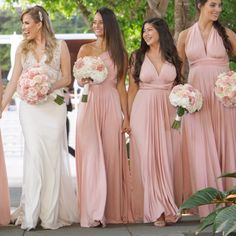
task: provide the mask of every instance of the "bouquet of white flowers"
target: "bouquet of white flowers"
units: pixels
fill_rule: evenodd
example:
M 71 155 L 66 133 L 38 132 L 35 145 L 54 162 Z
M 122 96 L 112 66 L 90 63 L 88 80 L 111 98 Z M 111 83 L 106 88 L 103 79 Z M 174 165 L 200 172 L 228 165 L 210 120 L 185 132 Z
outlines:
M 74 78 L 80 82 L 82 81 L 80 80 L 87 78 L 91 79 L 93 84 L 97 84 L 101 83 L 106 79 L 108 72 L 108 71 L 104 63 L 100 57 L 88 56 L 86 56 L 82 58 L 78 58 L 74 65 L 73 70 Z M 89 84 L 86 84 L 85 83 L 81 101 L 86 103 L 88 98 Z
M 30 68 L 23 72 L 20 77 L 19 80 L 17 87 L 17 91 L 21 99 L 25 101 L 30 104 L 37 104 L 42 103 L 46 101 L 48 97 L 48 93 L 51 87 L 51 84 L 48 76 L 43 69 L 39 66 L 35 66 L 35 67 Z M 63 104 L 64 103 L 64 99 L 62 96 L 58 95 L 51 95 L 53 96 L 55 100 L 54 101 L 59 105 Z
M 192 113 L 200 110 L 202 106 L 203 100 L 202 95 L 198 90 L 194 88 L 189 84 L 179 84 L 173 88 L 169 96 L 170 102 L 173 106 L 177 107 L 176 116 L 176 117 L 172 125 L 172 128 L 178 129 L 180 127 L 181 119 L 181 118 L 184 114 L 186 112 Z
M 230 72 L 225 72 L 220 74 L 215 84 L 215 94 L 219 100 L 223 103 L 224 106 L 229 107 L 235 107 L 236 105 L 236 73 L 233 71 L 228 71 Z

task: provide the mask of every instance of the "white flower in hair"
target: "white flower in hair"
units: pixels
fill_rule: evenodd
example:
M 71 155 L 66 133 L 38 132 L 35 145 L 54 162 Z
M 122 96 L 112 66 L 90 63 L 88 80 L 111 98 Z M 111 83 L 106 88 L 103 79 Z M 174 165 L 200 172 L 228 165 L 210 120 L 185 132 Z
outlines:
M 39 18 L 42 23 L 43 20 L 43 16 L 40 10 L 38 13 L 39 14 Z

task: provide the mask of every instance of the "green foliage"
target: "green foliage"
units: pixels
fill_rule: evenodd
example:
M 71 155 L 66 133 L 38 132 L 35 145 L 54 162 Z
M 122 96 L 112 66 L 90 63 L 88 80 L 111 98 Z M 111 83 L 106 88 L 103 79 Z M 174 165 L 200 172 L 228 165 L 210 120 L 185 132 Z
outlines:
M 204 205 L 212 204 L 216 204 L 216 209 L 206 217 L 202 221 L 196 232 L 198 234 L 208 226 L 212 226 L 213 233 L 218 233 L 222 232 L 225 236 L 229 235 L 233 232 L 236 232 L 236 185 L 230 191 L 224 192 L 218 190 L 210 187 L 199 191 L 194 194 L 181 205 L 179 209 L 181 211 L 185 209 L 188 209 Z M 220 177 L 227 177 L 236 178 L 236 172 L 232 173 L 226 173 Z
M 231 29 L 236 32 L 236 20 L 235 16 L 236 8 L 236 1 L 234 0 L 222 0 L 223 6 L 223 10 L 221 14 L 221 21 L 225 26 L 230 28 Z
M 181 205 L 179 209 L 181 211 L 185 209 L 193 208 L 199 206 L 209 204 L 214 204 L 220 201 L 224 198 L 225 194 L 218 190 L 210 187 L 199 191 L 194 194 Z
M 113 9 L 118 19 L 125 39 L 127 51 L 130 53 L 140 46 L 140 34 L 146 11 L 148 5 L 146 0 L 68 0 L 64 1 L 58 0 L 6 0 L 7 6 L 12 9 L 17 4 L 24 8 L 27 6 L 36 4 L 41 5 L 49 12 L 53 23 L 54 29 L 56 33 L 81 33 L 90 31 L 90 23 L 92 20 L 96 9 L 105 6 Z M 8 11 L 0 12 L 0 18 L 1 22 L 0 29 L 0 33 L 6 34 L 15 32 L 20 33 L 20 27 L 19 18 L 20 12 L 18 11 L 12 12 Z M 223 0 L 223 11 L 221 17 L 222 23 L 236 32 L 236 20 L 235 16 L 236 8 L 236 0 Z M 174 32 L 174 0 L 170 0 L 165 18 L 170 28 L 171 32 Z M 191 21 L 193 21 L 196 13 L 195 4 L 195 0 L 190 0 L 190 9 Z M 231 61 L 230 65 L 232 69 L 236 69 L 236 64 Z M 0 54 L 0 63 L 2 63 L 2 48 Z M 86 19 L 84 22 L 84 16 Z
M 65 15 L 65 21 L 68 21 L 68 19 L 77 15 L 86 14 L 86 16 L 89 20 L 91 22 L 95 12 L 97 8 L 104 6 L 108 7 L 114 10 L 117 16 L 123 32 L 125 39 L 128 52 L 132 51 L 138 47 L 140 42 L 140 34 L 141 28 L 145 14 L 148 5 L 146 0 L 88 0 L 68 0 L 64 1 L 58 0 L 45 0 L 41 1 L 35 0 L 6 0 L 6 1 L 10 7 L 13 2 L 21 3 L 21 5 L 25 6 L 28 4 L 38 4 L 43 6 L 53 15 L 61 14 Z M 236 0 L 223 0 L 223 10 L 221 18 L 222 22 L 226 25 L 232 29 L 236 31 L 236 20 L 235 16 L 236 8 Z M 172 32 L 174 28 L 174 0 L 169 0 L 169 4 L 165 18 Z M 195 4 L 195 0 L 190 0 L 190 9 L 191 21 L 193 20 L 196 13 Z M 88 24 L 86 25 L 83 21 L 84 25 L 80 27 L 77 32 L 87 32 L 90 30 L 90 26 Z M 64 27 L 69 31 L 71 28 Z M 85 12 L 85 13 L 83 12 L 83 8 Z
M 236 57 L 232 58 L 231 57 L 230 64 L 230 69 L 236 71 Z
M 69 18 L 69 19 L 64 15 L 58 12 L 57 12 L 50 14 L 50 18 L 51 18 L 54 30 L 57 33 L 82 33 L 86 31 L 87 30 L 87 26 L 85 25 L 84 21 L 80 15 L 74 15 Z M 4 35 L 8 34 L 10 35 L 14 33 L 14 32 L 17 34 L 21 34 L 21 25 L 20 21 L 21 9 L 19 8 L 15 8 L 14 10 L 6 9 L 4 11 L 0 11 L 0 34 Z M 4 78 L 6 77 L 7 73 L 10 69 L 10 45 L 1 45 L 0 43 L 0 63 Z

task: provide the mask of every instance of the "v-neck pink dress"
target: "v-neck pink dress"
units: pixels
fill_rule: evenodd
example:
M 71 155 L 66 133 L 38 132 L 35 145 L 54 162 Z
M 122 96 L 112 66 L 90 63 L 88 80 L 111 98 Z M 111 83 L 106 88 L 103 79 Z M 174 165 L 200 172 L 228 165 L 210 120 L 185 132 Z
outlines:
M 140 221 L 149 222 L 154 222 L 164 213 L 166 222 L 176 222 L 177 218 L 177 208 L 174 197 L 174 163 L 177 156 L 175 152 L 176 143 L 181 141 L 177 138 L 178 134 L 177 131 L 172 129 L 171 125 L 175 116 L 175 108 L 169 103 L 169 95 L 176 76 L 176 71 L 174 66 L 166 61 L 163 65 L 159 74 L 155 67 L 146 55 L 143 64 L 141 68 L 140 77 L 139 89 L 135 97 L 133 102 L 130 120 L 131 130 L 131 175 L 132 179 L 131 200 L 131 208 L 136 222 Z
M 1 136 L 1 132 L 0 134 L 0 225 L 7 225 L 10 221 L 10 208 L 9 197 L 9 193 L 7 177 L 5 164 L 3 150 Z
M 192 193 L 209 186 L 226 190 L 236 184 L 236 180 L 232 178 L 220 179 L 216 179 L 224 172 L 236 172 L 236 128 L 235 124 L 236 118 L 236 109 L 223 106 L 217 99 L 214 93 L 214 88 L 217 76 L 221 73 L 229 70 L 229 64 L 228 57 L 222 39 L 214 27 L 211 29 L 208 40 L 205 46 L 199 28 L 198 23 L 195 23 L 190 29 L 188 34 L 186 48 L 186 55 L 190 66 L 188 81 L 196 88 L 200 90 L 203 96 L 203 106 L 200 112 L 185 115 L 183 123 L 183 146 L 184 158 L 188 163 L 185 170 L 189 169 L 189 171 L 192 186 L 191 189 Z M 205 216 L 211 211 L 212 207 L 200 207 L 199 212 L 200 216 Z
M 123 120 L 119 94 L 116 87 L 117 83 L 117 70 L 108 52 L 104 52 L 99 56 L 104 62 L 108 70 L 108 75 L 104 82 L 100 84 L 90 85 L 87 104 L 82 102 L 79 105 L 77 120 L 76 145 L 76 159 L 79 209 L 80 213 L 80 223 L 82 227 L 95 227 L 100 223 L 104 224 L 109 223 L 115 224 L 120 223 L 126 223 L 127 219 L 127 201 L 126 176 L 128 173 L 128 162 L 124 134 L 121 133 L 122 124 Z

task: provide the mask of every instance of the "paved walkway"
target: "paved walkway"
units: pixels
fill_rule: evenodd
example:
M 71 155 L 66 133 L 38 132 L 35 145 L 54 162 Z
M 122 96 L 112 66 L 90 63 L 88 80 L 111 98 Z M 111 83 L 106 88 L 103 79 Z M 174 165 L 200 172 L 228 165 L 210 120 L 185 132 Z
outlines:
M 44 230 L 40 228 L 29 232 L 21 230 L 20 228 L 12 225 L 0 228 L 0 236 L 36 236 L 40 235 L 47 236 L 58 236 L 62 235 L 71 236 L 109 236 L 159 236 L 193 236 L 199 221 L 197 217 L 189 216 L 184 216 L 180 222 L 176 224 L 162 228 L 157 228 L 150 224 L 139 224 L 117 225 L 109 225 L 105 228 L 91 228 L 93 229 L 80 228 L 78 224 L 76 224 L 56 230 Z M 1 126 L 2 135 L 5 154 L 5 158 L 8 175 L 11 199 L 11 205 L 12 209 L 18 206 L 20 201 L 22 179 L 23 159 L 23 137 L 18 118 L 17 106 L 11 106 L 9 110 L 4 112 L 3 117 L 0 122 Z M 74 111 L 68 114 L 71 126 L 70 141 L 70 145 L 74 148 L 75 122 L 76 111 Z M 75 177 L 75 171 L 74 158 L 70 156 L 70 162 L 72 170 L 72 173 Z M 208 233 L 200 234 L 206 236 L 212 235 L 208 229 Z
M 198 224 L 198 220 L 196 218 L 188 216 L 184 216 L 181 222 L 177 223 L 173 225 L 160 228 L 155 227 L 151 224 L 139 224 L 117 225 L 109 225 L 105 228 L 82 228 L 77 224 L 70 226 L 61 228 L 57 230 L 44 230 L 39 227 L 37 229 L 33 230 L 27 232 L 22 230 L 18 227 L 14 226 L 2 227 L 0 229 L 0 236 L 36 236 L 40 235 L 45 236 L 102 236 L 194 236 L 194 233 Z M 199 234 L 201 236 L 210 236 L 212 235 L 209 231 Z M 214 236 L 220 236 L 218 234 Z

